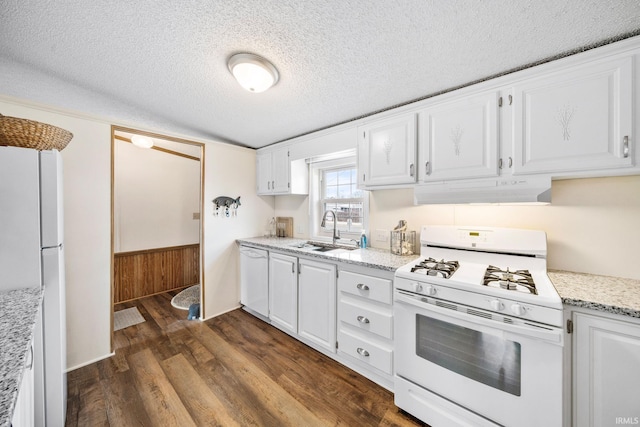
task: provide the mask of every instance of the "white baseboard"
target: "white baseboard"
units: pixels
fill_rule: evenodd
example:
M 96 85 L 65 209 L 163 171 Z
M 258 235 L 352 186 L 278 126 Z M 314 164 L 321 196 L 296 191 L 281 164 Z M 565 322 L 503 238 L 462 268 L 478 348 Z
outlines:
M 108 354 L 85 362 L 84 362 L 73 367 L 67 368 L 65 372 L 68 373 L 72 371 L 86 366 L 94 363 L 111 357 L 115 355 L 115 351 Z

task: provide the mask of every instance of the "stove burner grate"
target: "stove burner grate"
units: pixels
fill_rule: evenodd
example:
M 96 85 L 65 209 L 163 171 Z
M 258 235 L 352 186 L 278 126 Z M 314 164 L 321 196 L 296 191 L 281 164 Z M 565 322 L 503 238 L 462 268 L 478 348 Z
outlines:
M 411 268 L 411 272 L 420 273 L 432 276 L 438 276 L 447 279 L 458 269 L 459 265 L 458 261 L 446 261 L 443 259 L 438 261 L 430 257 L 420 262 Z
M 508 267 L 505 271 L 495 266 L 489 265 L 486 270 L 483 282 L 484 286 L 498 287 L 507 290 L 514 290 L 522 292 L 526 292 L 537 295 L 537 290 L 531 274 L 528 270 L 518 270 L 511 272 Z

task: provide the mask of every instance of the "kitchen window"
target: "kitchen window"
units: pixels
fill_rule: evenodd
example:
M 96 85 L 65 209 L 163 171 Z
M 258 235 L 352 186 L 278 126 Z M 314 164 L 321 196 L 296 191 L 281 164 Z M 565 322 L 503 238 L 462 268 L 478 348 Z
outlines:
M 312 205 L 314 206 L 312 214 L 313 233 L 315 237 L 332 238 L 334 223 L 334 217 L 329 214 L 326 219 L 325 227 L 320 226 L 323 214 L 328 210 L 334 211 L 336 215 L 336 229 L 340 231 L 342 238 L 358 240 L 362 231 L 366 229 L 368 214 L 368 192 L 357 188 L 357 171 L 355 157 L 349 157 L 340 159 L 313 163 L 311 169 L 313 182 L 311 187 Z

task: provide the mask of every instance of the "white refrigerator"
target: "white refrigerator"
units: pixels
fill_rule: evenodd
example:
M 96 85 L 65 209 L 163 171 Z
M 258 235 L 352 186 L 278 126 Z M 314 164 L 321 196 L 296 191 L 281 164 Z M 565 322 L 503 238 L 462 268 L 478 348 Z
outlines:
M 59 151 L 38 151 L 31 149 L 0 146 L 0 290 L 7 290 L 34 287 L 42 287 L 44 293 L 40 334 L 36 328 L 34 361 L 35 403 L 35 426 L 65 426 L 67 391 L 66 368 L 65 276 L 64 271 L 62 175 L 62 160 Z

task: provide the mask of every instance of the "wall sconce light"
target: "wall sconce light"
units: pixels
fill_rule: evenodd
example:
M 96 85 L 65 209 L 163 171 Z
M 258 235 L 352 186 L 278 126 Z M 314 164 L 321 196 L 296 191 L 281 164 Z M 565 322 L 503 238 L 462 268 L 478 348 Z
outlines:
M 145 136 L 137 135 L 132 135 L 131 140 L 132 144 L 138 147 L 143 148 L 149 148 L 153 147 L 154 143 L 153 139 L 150 138 Z
M 230 57 L 228 61 L 228 67 L 230 71 L 242 87 L 250 92 L 259 93 L 265 91 L 278 82 L 279 78 L 279 74 L 275 66 L 265 59 L 257 55 L 249 53 L 239 53 Z

